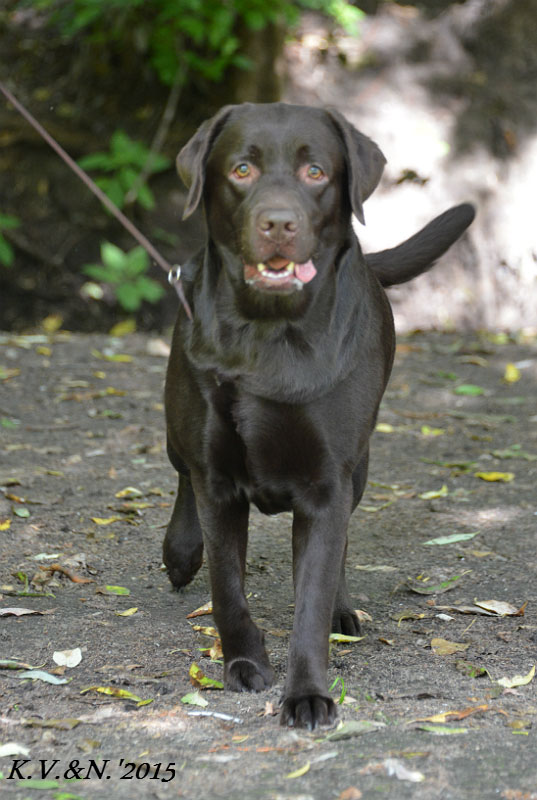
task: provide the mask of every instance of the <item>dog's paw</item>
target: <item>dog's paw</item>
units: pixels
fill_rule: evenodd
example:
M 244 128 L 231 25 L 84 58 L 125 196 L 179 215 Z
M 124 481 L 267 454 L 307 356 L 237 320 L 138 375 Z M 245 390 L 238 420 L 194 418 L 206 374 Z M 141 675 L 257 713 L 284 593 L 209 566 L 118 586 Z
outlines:
M 331 698 L 326 696 L 313 694 L 296 697 L 288 697 L 283 700 L 280 718 L 280 724 L 290 727 L 306 728 L 310 731 L 321 725 L 331 725 L 335 722 L 337 715 L 335 704 Z
M 354 610 L 350 608 L 344 608 L 338 609 L 336 608 L 333 614 L 331 632 L 335 633 L 339 633 L 352 636 L 359 636 L 361 632 L 360 623 L 358 618 Z
M 203 547 L 201 546 L 185 554 L 178 555 L 177 552 L 173 552 L 165 546 L 163 553 L 163 561 L 167 571 L 168 576 L 174 590 L 182 589 L 192 581 L 201 566 L 203 559 Z
M 227 689 L 240 692 L 249 691 L 259 692 L 270 687 L 274 680 L 274 673 L 269 664 L 261 664 L 245 658 L 237 658 L 225 665 L 225 685 Z

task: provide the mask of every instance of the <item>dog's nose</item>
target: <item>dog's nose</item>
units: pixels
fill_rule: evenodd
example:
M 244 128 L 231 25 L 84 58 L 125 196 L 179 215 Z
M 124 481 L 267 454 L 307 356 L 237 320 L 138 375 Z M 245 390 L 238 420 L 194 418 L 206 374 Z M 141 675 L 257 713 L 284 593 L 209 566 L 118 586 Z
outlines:
M 257 224 L 258 228 L 263 235 L 272 240 L 277 241 L 285 241 L 291 239 L 296 233 L 298 229 L 298 219 L 296 213 L 291 209 L 283 208 L 281 209 L 265 209 L 258 214 Z

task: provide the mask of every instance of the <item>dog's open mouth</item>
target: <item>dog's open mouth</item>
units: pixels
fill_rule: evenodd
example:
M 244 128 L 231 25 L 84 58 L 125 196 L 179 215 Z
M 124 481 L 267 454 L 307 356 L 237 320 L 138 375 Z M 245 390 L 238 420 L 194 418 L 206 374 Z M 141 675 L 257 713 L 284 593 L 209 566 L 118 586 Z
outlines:
M 303 288 L 303 285 L 311 281 L 317 273 L 316 269 L 311 259 L 303 263 L 297 263 L 283 257 L 277 256 L 255 265 L 244 264 L 244 279 L 247 284 L 259 289 L 271 291 L 288 292 Z

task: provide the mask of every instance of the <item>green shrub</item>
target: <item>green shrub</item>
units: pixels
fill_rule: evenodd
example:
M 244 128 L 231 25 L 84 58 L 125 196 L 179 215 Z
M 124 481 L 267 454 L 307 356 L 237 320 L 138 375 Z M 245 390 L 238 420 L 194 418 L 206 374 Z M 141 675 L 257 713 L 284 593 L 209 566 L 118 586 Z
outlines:
M 159 283 L 147 275 L 149 267 L 149 256 L 143 248 L 138 246 L 127 252 L 109 242 L 104 242 L 101 246 L 101 264 L 86 265 L 83 270 L 87 275 L 94 279 L 110 286 L 119 305 L 126 311 L 131 312 L 137 311 L 144 300 L 154 304 L 164 295 L 164 289 Z
M 14 229 L 20 225 L 20 221 L 17 217 L 12 215 L 0 214 L 0 263 L 7 267 L 11 267 L 14 260 L 14 251 L 10 244 L 2 234 L 2 230 Z
M 288 24 L 295 23 L 302 9 L 314 9 L 326 13 L 347 29 L 355 29 L 363 13 L 346 0 L 264 0 L 154 0 L 74 0 L 27 0 L 34 7 L 51 12 L 50 21 L 59 27 L 65 37 L 70 40 L 82 31 L 96 42 L 105 45 L 116 43 L 147 53 L 161 81 L 169 86 L 178 79 L 184 80 L 188 74 L 196 74 L 212 81 L 220 80 L 229 66 L 247 68 L 250 62 L 240 51 L 239 26 L 254 31 L 281 20 Z
M 131 139 L 125 132 L 118 130 L 112 135 L 109 152 L 98 152 L 89 154 L 78 161 L 79 166 L 87 170 L 98 170 L 109 174 L 99 177 L 95 181 L 118 207 L 123 207 L 126 194 L 136 185 L 136 199 L 145 209 L 152 209 L 155 204 L 153 193 L 145 183 L 138 184 L 139 173 L 143 168 L 149 174 L 155 173 L 167 169 L 170 164 L 169 159 L 159 154 L 149 151 L 142 142 Z

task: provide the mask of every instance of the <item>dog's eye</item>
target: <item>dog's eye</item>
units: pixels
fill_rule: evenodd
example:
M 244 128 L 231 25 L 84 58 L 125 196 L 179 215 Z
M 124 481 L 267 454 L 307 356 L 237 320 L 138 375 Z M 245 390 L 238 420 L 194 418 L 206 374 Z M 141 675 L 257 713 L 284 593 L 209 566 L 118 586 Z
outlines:
M 241 163 L 235 167 L 233 171 L 234 176 L 240 179 L 249 177 L 251 174 L 251 169 L 249 164 L 245 163 Z
M 320 166 L 313 164 L 308 167 L 307 172 L 307 177 L 313 180 L 321 180 L 324 176 L 324 172 Z

